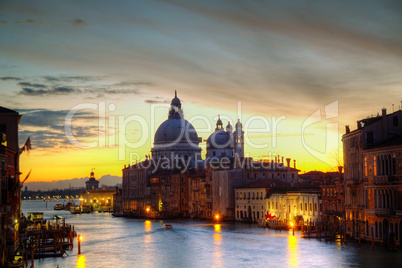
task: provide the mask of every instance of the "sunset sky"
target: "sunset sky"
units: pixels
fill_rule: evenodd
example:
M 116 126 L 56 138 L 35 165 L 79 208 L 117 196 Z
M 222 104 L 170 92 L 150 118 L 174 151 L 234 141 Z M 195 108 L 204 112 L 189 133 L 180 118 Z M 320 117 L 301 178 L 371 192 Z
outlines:
M 23 115 L 20 126 L 20 145 L 30 136 L 33 148 L 29 155 L 24 153 L 21 158 L 22 178 L 32 169 L 30 181 L 45 181 L 85 177 L 93 167 L 98 178 L 106 174 L 121 176 L 121 169 L 132 160 L 133 152 L 142 157 L 150 153 L 154 133 L 158 125 L 167 119 L 168 105 L 176 89 L 182 102 L 185 118 L 195 126 L 199 136 L 206 140 L 213 130 L 219 113 L 226 126 L 228 118 L 235 123 L 240 116 L 249 138 L 244 151 L 254 158 L 262 158 L 272 153 L 297 160 L 297 167 L 303 172 L 311 170 L 334 170 L 342 148 L 341 137 L 347 124 L 356 129 L 356 120 L 377 115 L 384 106 L 389 113 L 400 108 L 402 98 L 402 1 L 396 1 L 200 1 L 13 1 L 1 0 L 0 8 L 0 105 L 17 111 Z M 66 138 L 65 117 L 74 107 L 79 109 L 72 117 L 72 133 L 79 146 Z M 132 120 L 126 124 L 122 122 L 131 116 Z M 279 119 L 277 127 L 273 129 L 274 121 Z M 264 120 L 271 125 L 264 127 Z M 205 142 L 202 146 L 205 155 Z

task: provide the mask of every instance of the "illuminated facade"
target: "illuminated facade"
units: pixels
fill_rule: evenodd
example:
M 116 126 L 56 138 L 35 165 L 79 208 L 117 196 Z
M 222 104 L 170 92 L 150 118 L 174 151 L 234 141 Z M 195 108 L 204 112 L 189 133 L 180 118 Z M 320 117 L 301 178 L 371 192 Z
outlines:
M 353 237 L 360 237 L 378 242 L 388 246 L 393 244 L 400 245 L 402 226 L 402 130 L 402 110 L 387 115 L 384 108 L 382 114 L 375 117 L 364 119 L 357 122 L 358 128 L 352 132 L 347 125 L 346 132 L 343 136 L 345 172 L 345 210 L 346 232 Z

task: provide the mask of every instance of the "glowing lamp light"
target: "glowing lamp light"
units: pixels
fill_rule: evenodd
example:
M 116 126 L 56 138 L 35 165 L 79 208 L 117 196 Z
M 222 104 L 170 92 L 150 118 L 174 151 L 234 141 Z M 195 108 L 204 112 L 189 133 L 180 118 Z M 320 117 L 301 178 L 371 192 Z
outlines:
M 15 219 L 15 223 L 18 223 L 18 221 L 19 220 Z
M 146 210 L 148 213 L 150 209 L 148 208 L 146 208 Z
M 80 242 L 81 241 L 83 240 L 83 236 L 80 235 L 79 238 Z
M 216 214 L 215 217 L 216 220 L 219 220 L 219 214 Z
M 293 228 L 294 224 L 293 222 L 290 222 L 291 227 Z

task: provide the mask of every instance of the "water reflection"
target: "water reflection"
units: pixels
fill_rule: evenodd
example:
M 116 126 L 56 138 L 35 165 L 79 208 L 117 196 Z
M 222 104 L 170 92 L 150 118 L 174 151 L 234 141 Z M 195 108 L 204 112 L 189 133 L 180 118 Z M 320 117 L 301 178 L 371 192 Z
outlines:
M 76 267 L 79 268 L 85 268 L 86 266 L 85 261 L 86 263 L 86 259 L 84 255 L 78 255 L 77 263 Z
M 215 232 L 213 236 L 214 240 L 214 258 L 213 267 L 219 267 L 223 266 L 222 261 L 222 244 L 221 229 L 221 225 L 219 224 L 215 224 L 214 226 L 214 230 Z
M 144 239 L 144 261 L 145 267 L 153 267 L 153 260 L 154 262 L 152 255 L 152 241 L 153 243 L 152 235 L 151 230 L 152 232 L 152 222 L 148 220 L 147 219 L 144 223 L 144 228 L 145 232 Z
M 291 235 L 289 235 L 288 242 L 288 266 L 295 267 L 299 266 L 299 254 L 298 250 L 297 239 L 295 236 Z

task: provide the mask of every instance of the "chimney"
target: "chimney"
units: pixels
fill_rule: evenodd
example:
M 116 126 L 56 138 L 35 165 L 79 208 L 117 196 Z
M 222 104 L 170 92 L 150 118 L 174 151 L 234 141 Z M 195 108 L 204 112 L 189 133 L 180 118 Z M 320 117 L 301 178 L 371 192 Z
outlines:
M 290 167 L 290 164 L 291 158 L 286 158 L 287 163 L 287 167 Z
M 277 163 L 278 162 L 277 157 L 276 155 L 275 157 L 275 163 Z
M 349 125 L 345 125 L 345 131 L 346 133 L 350 133 L 350 129 Z
M 381 139 L 386 140 L 388 135 L 387 130 L 388 132 L 387 117 L 386 108 L 383 108 L 382 111 L 382 120 L 381 118 L 382 124 L 382 130 L 383 138 Z
M 296 169 L 296 160 L 294 160 L 294 169 Z
M 283 165 L 284 162 L 284 157 L 281 157 L 281 161 Z

